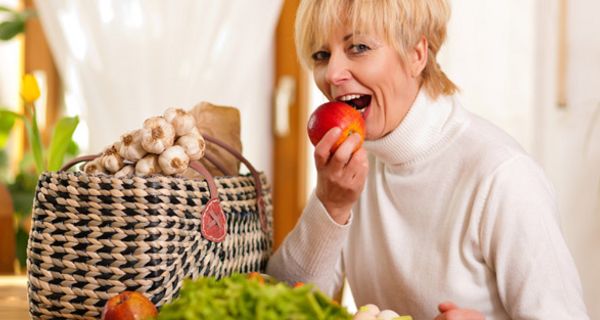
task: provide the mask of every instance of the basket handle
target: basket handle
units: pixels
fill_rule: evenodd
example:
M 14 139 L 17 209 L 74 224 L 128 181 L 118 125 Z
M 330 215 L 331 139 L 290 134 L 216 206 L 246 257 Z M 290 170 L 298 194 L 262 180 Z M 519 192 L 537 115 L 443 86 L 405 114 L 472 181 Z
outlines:
M 203 175 L 204 176 L 209 188 L 210 198 L 201 214 L 201 233 L 205 239 L 215 242 L 220 242 L 224 240 L 227 233 L 227 224 L 225 215 L 222 210 L 218 196 L 218 190 L 214 178 L 206 168 L 200 163 L 196 161 L 190 161 L 189 167 Z M 99 154 L 95 154 L 77 157 L 71 160 L 61 167 L 60 171 L 66 171 L 76 164 L 93 160 L 101 155 Z
M 245 165 L 252 175 L 255 182 L 255 186 L 257 199 L 257 207 L 259 214 L 259 218 L 261 226 L 262 231 L 266 233 L 270 232 L 267 219 L 266 214 L 265 204 L 262 192 L 262 183 L 260 177 L 260 175 L 253 165 L 243 155 L 233 148 L 224 142 L 218 139 L 208 135 L 202 134 L 205 140 L 215 144 L 227 151 L 239 160 Z M 215 162 L 219 162 L 212 159 L 208 159 L 212 163 L 216 165 Z
M 202 223 L 201 231 L 204 237 L 214 242 L 220 242 L 224 240 L 227 228 L 225 216 L 221 208 L 218 196 L 218 190 L 214 178 L 203 164 L 197 161 L 190 161 L 189 167 L 205 177 L 209 188 L 210 198 L 201 215 Z M 259 215 L 259 219 L 262 231 L 268 234 L 269 228 L 266 213 L 265 202 L 263 197 L 262 186 L 260 175 L 253 165 L 239 152 L 227 144 L 216 138 L 203 134 L 203 136 L 206 140 L 219 146 L 227 151 L 242 162 L 247 167 L 254 179 L 257 199 L 257 208 Z M 81 156 L 73 159 L 66 163 L 59 171 L 65 171 L 78 163 L 90 161 L 100 156 L 100 154 Z M 218 167 L 216 159 L 212 158 L 208 160 Z

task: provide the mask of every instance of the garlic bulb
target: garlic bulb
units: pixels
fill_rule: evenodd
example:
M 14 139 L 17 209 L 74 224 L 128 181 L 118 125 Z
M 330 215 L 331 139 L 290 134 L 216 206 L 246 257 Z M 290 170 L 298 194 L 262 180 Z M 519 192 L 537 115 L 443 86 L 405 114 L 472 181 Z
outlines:
M 196 124 L 195 119 L 191 114 L 182 109 L 178 108 L 170 108 L 165 111 L 164 116 L 165 119 L 174 126 L 175 130 L 177 136 L 183 136 L 188 134 L 192 132 L 192 130 L 196 128 Z
M 83 172 L 90 175 L 102 174 L 106 174 L 106 170 L 102 164 L 102 157 L 98 157 L 94 159 L 93 160 L 86 163 L 83 168 Z
M 379 312 L 380 314 L 380 310 L 378 306 L 374 304 L 367 304 L 365 305 L 364 305 L 359 308 L 359 312 L 362 312 L 370 314 L 374 316 L 376 316 Z
M 144 122 L 144 128 L 142 129 L 142 147 L 148 152 L 156 154 L 161 154 L 164 150 L 173 145 L 175 138 L 175 130 L 172 124 L 162 117 L 158 116 L 147 119 Z
M 135 173 L 135 169 L 134 165 L 130 164 L 126 165 L 117 172 L 114 175 L 115 178 L 122 178 L 128 176 L 134 175 Z
M 137 162 L 135 165 L 135 175 L 140 176 L 148 176 L 153 174 L 157 174 L 161 172 L 160 167 L 158 163 L 158 156 L 154 154 L 148 154 Z
M 187 134 L 178 138 L 175 144 L 182 147 L 191 160 L 199 160 L 204 156 L 204 152 L 206 145 L 205 139 L 199 134 L 197 130 L 193 130 L 192 133 Z
M 160 155 L 158 160 L 160 167 L 165 174 L 169 175 L 180 174 L 184 172 L 188 167 L 190 159 L 186 153 L 183 147 L 177 145 L 171 147 L 166 150 Z
M 118 152 L 118 146 L 120 143 L 119 141 L 108 148 L 104 151 L 101 157 L 101 162 L 103 167 L 109 172 L 114 173 L 120 170 L 124 166 L 124 162 L 122 157 Z
M 362 312 L 358 311 L 353 317 L 352 320 L 377 320 L 376 317 L 376 316 L 366 312 Z
M 395 312 L 391 310 L 383 310 L 377 315 L 376 319 L 379 320 L 392 320 L 397 319 L 401 316 Z M 407 320 L 409 319 L 404 319 Z
M 120 142 L 118 150 L 119 154 L 125 159 L 133 162 L 137 161 L 146 155 L 147 151 L 142 147 L 142 130 L 138 129 L 125 134 L 120 137 Z

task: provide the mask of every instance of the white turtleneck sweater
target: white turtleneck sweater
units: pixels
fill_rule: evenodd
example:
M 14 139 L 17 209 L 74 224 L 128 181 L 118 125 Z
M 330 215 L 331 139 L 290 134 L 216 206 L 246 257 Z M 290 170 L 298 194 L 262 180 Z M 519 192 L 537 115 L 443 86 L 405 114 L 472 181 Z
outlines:
M 270 260 L 267 272 L 280 280 L 312 282 L 331 295 L 342 285 L 342 273 L 346 276 L 358 306 L 372 302 L 380 307 L 413 316 L 414 320 L 431 319 L 438 315 L 437 304 L 449 300 L 461 307 L 478 310 L 489 319 L 588 319 L 576 268 L 559 228 L 556 203 L 552 188 L 541 169 L 512 138 L 491 124 L 465 110 L 454 97 L 441 97 L 433 102 L 422 90 L 402 123 L 388 135 L 376 141 L 367 141 L 364 147 L 369 153 L 369 174 L 364 190 L 347 225 L 335 224 L 313 192 L 297 225 Z

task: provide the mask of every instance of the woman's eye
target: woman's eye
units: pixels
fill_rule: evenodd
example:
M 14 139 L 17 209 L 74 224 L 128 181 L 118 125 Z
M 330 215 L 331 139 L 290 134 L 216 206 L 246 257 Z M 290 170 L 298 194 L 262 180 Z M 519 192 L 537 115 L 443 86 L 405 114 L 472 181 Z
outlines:
M 363 53 L 369 50 L 371 48 L 364 44 L 352 44 L 350 47 L 350 52 L 357 54 Z
M 313 52 L 312 57 L 313 61 L 317 62 L 325 60 L 329 58 L 330 55 L 331 54 L 325 51 L 319 51 L 314 53 Z

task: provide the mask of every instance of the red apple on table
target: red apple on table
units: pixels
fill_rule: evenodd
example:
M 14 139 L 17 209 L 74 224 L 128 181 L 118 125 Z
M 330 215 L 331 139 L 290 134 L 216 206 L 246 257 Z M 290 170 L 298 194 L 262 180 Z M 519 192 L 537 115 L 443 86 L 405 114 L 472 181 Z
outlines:
M 329 130 L 334 127 L 339 127 L 342 131 L 340 137 L 333 146 L 331 151 L 333 152 L 342 144 L 345 139 L 353 133 L 358 133 L 362 139 L 356 149 L 360 148 L 364 140 L 365 132 L 365 124 L 364 119 L 361 113 L 349 105 L 345 103 L 337 101 L 330 101 L 319 106 L 311 115 L 308 121 L 307 129 L 310 141 L 315 146 Z
M 149 320 L 156 319 L 158 314 L 156 306 L 145 296 L 141 293 L 132 291 L 125 291 L 111 298 L 107 302 L 102 313 L 102 320 Z

